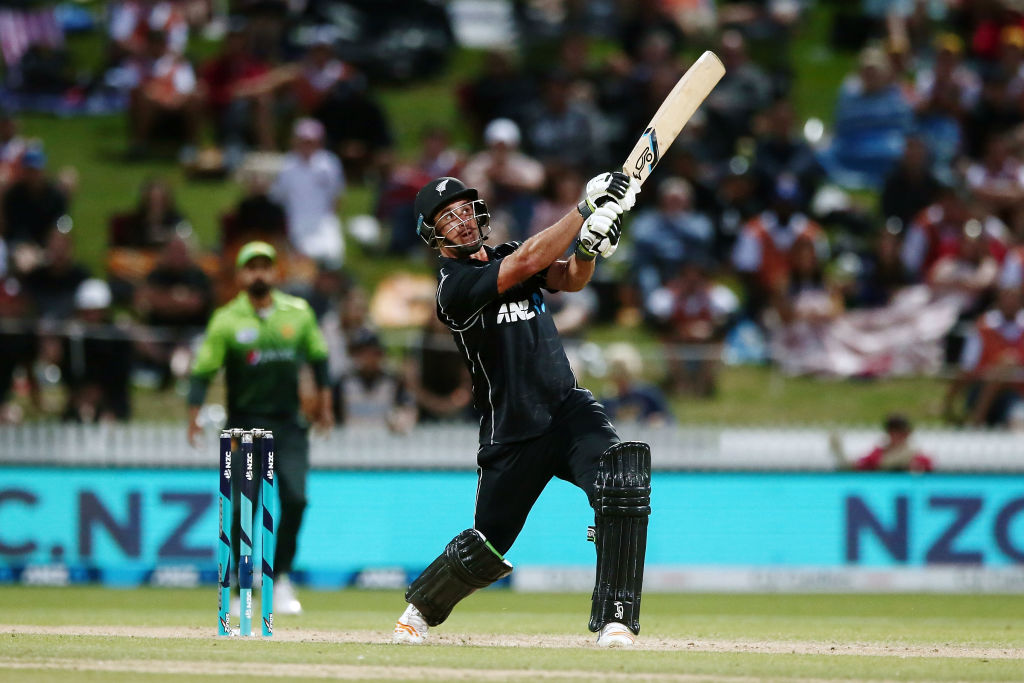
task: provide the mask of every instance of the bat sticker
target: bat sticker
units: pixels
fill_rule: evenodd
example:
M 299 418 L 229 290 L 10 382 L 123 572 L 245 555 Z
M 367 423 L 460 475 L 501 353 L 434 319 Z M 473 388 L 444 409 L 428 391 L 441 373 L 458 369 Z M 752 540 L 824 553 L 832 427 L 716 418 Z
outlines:
M 654 127 L 648 127 L 645 131 L 642 137 L 647 139 L 648 145 L 648 149 L 637 159 L 632 176 L 637 180 L 641 180 L 641 174 L 645 165 L 647 168 L 647 173 L 650 173 L 659 160 L 659 151 L 656 133 Z

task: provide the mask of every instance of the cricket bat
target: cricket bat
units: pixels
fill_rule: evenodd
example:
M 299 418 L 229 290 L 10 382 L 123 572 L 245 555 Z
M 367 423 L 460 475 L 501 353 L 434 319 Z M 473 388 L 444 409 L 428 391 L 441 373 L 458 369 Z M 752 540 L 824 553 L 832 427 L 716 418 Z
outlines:
M 705 51 L 679 80 L 664 100 L 623 165 L 623 172 L 633 177 L 638 183 L 643 184 L 661 158 L 662 151 L 667 150 L 683 128 L 725 73 L 725 69 L 719 58 L 712 51 Z

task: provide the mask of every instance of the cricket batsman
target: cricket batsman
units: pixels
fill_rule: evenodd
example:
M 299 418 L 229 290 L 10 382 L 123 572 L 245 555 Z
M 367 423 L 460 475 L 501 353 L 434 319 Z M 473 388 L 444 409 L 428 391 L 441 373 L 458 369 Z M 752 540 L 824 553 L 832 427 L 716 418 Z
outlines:
M 597 546 L 597 570 L 589 629 L 598 633 L 598 646 L 632 647 L 638 630 L 650 495 L 650 449 L 646 443 L 621 441 L 592 393 L 578 386 L 545 303 L 543 291 L 579 291 L 591 280 L 597 256 L 610 257 L 618 246 L 622 214 L 633 206 L 640 185 L 621 172 L 611 172 L 590 179 L 579 207 L 527 241 L 486 246 L 490 218 L 485 201 L 457 178 L 445 177 L 431 181 L 418 192 L 414 204 L 418 235 L 439 252 L 439 280 L 436 296 L 436 315 L 449 327 L 471 373 L 475 406 L 481 416 L 477 496 L 474 526 L 456 535 L 427 569 L 409 586 L 405 596 L 408 605 L 395 626 L 393 640 L 399 643 L 423 643 L 430 627 L 443 623 L 460 599 L 510 574 L 514 568 L 504 557 L 518 536 L 534 503 L 553 476 L 581 487 L 595 511 L 595 523 L 587 535 Z M 575 244 L 571 257 L 561 258 Z
M 306 505 L 306 480 L 309 468 L 308 424 L 299 411 L 298 375 L 301 364 L 311 365 L 317 388 L 316 426 L 327 431 L 334 423 L 327 368 L 327 347 L 308 302 L 277 290 L 276 250 L 268 243 L 256 241 L 243 245 L 236 258 L 237 280 L 242 290 L 237 297 L 214 312 L 193 366 L 189 394 L 189 443 L 195 448 L 200 429 L 197 419 L 211 380 L 223 366 L 226 372 L 228 428 L 270 428 L 274 436 L 280 507 L 280 520 L 276 536 L 274 602 L 278 614 L 298 614 L 303 610 L 288 576 L 297 548 L 297 541 Z M 233 519 L 234 558 L 238 557 L 239 496 L 234 496 L 236 503 Z M 235 467 L 235 487 L 239 485 L 243 467 Z

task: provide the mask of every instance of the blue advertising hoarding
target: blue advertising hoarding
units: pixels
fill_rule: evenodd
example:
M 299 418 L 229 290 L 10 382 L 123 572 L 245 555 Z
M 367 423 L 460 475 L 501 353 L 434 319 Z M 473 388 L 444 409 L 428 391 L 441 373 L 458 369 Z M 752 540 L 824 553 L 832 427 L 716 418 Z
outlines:
M 997 568 L 1024 565 L 1024 478 L 1017 476 L 874 474 L 710 473 L 658 472 L 654 474 L 647 565 L 660 567 L 875 568 L 958 566 Z M 0 578 L 13 578 L 20 567 L 58 563 L 91 571 L 88 577 L 129 583 L 140 580 L 156 566 L 187 565 L 214 571 L 217 534 L 216 479 L 212 470 L 77 469 L 0 467 Z M 313 471 L 308 484 L 309 502 L 295 566 L 313 575 L 344 583 L 366 568 L 399 568 L 411 572 L 424 568 L 455 533 L 471 525 L 477 475 L 471 472 Z M 585 541 L 592 515 L 583 493 L 562 481 L 553 481 L 540 499 L 508 559 L 518 566 L 576 567 L 593 565 L 593 546 Z

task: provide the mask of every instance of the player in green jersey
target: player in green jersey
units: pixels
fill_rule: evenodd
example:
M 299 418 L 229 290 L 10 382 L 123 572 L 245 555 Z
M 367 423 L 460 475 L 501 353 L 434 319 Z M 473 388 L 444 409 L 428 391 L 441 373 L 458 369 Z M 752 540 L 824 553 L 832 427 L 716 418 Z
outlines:
M 242 291 L 235 298 L 214 312 L 193 366 L 189 396 L 189 441 L 195 448 L 201 429 L 197 420 L 209 383 L 223 366 L 226 376 L 228 428 L 266 428 L 274 432 L 280 503 L 280 512 L 275 559 L 274 610 L 280 614 L 296 614 L 302 611 L 288 576 L 296 551 L 296 543 L 306 504 L 306 478 L 309 467 L 308 422 L 300 411 L 299 370 L 303 364 L 311 365 L 317 387 L 316 427 L 326 430 L 333 426 L 333 409 L 327 369 L 327 347 L 308 302 L 277 290 L 276 251 L 265 242 L 250 242 L 242 247 L 236 260 L 238 281 Z M 237 559 L 238 510 L 234 515 L 234 551 Z

